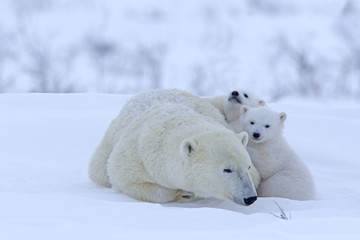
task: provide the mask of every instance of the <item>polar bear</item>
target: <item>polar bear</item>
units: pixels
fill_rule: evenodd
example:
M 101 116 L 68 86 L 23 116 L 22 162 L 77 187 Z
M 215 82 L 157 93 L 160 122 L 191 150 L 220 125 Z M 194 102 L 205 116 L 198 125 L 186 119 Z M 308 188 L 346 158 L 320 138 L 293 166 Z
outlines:
M 89 168 L 89 176 L 91 180 L 107 187 L 111 187 L 140 200 L 160 203 L 210 197 L 231 200 L 238 204 L 249 205 L 253 203 L 257 197 L 255 189 L 258 185 L 260 179 L 257 171 L 253 166 L 245 148 L 248 138 L 247 133 L 236 134 L 227 128 L 227 124 L 222 115 L 216 108 L 201 98 L 180 90 L 174 89 L 170 90 L 154 90 L 138 94 L 133 97 L 124 105 L 117 118 L 113 120 L 90 161 Z
M 241 114 L 239 120 L 232 122 L 231 125 L 236 132 L 240 132 L 244 131 L 248 133 L 250 139 L 247 148 L 247 150 L 254 164 L 260 175 L 261 179 L 259 187 L 257 188 L 258 196 L 263 197 L 279 197 L 300 200 L 309 200 L 314 198 L 315 194 L 315 185 L 311 174 L 307 167 L 298 157 L 288 144 L 282 134 L 284 123 L 287 117 L 286 113 L 278 113 L 267 107 L 259 107 L 251 108 L 247 106 L 242 106 L 240 110 Z
M 236 120 L 240 117 L 240 108 L 242 105 L 246 105 L 250 107 L 266 106 L 266 102 L 247 90 L 242 89 L 238 90 L 234 90 L 227 94 L 213 97 L 204 98 L 217 108 L 225 117 L 227 122 L 229 123 Z
M 107 173 L 107 160 L 113 150 L 115 143 L 119 141 L 121 130 L 127 127 L 127 125 L 133 121 L 136 121 L 143 113 L 145 111 L 152 106 L 161 103 L 181 103 L 186 105 L 205 116 L 207 116 L 220 123 L 230 129 L 230 127 L 225 120 L 223 115 L 218 112 L 213 106 L 199 97 L 188 92 L 177 89 L 161 89 L 159 90 L 152 90 L 141 92 L 130 98 L 120 111 L 119 116 L 112 121 L 109 127 L 91 159 L 89 167 L 89 175 L 90 179 L 106 187 L 110 187 L 110 185 Z M 256 178 L 256 173 L 253 174 Z M 252 172 L 255 171 L 253 167 Z

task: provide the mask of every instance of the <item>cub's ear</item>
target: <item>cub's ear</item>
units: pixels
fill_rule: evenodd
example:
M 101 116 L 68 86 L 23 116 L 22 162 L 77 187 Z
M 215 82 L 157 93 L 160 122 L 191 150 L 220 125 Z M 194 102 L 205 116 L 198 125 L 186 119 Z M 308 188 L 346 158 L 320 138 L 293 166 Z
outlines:
M 188 138 L 188 139 L 183 140 L 182 144 L 181 145 L 181 149 L 182 153 L 186 154 L 187 156 L 191 156 L 196 150 L 197 144 L 193 140 Z
M 287 114 L 283 112 L 282 112 L 278 115 L 280 116 L 280 120 L 283 124 L 287 118 Z
M 248 143 L 248 138 L 249 140 L 248 133 L 246 132 L 240 132 L 242 133 L 237 134 L 237 136 L 240 140 L 243 146 L 246 147 Z
M 245 105 L 243 105 L 242 107 L 241 105 L 240 112 L 241 116 L 242 115 L 246 113 L 247 111 L 248 113 L 249 107 Z
M 263 100 L 259 100 L 259 105 L 262 106 L 266 106 L 266 102 Z

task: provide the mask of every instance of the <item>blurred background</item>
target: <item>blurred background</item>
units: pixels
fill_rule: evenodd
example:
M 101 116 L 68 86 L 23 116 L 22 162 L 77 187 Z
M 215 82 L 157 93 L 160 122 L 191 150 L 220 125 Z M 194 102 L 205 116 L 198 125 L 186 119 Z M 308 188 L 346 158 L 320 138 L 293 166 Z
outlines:
M 360 1 L 352 0 L 157 0 L 0 0 L 0 93 L 41 92 L 59 93 L 88 92 L 131 94 L 151 88 L 180 88 L 204 96 L 219 94 L 238 88 L 248 89 L 267 99 L 274 100 L 290 96 L 317 98 L 347 98 L 360 100 Z

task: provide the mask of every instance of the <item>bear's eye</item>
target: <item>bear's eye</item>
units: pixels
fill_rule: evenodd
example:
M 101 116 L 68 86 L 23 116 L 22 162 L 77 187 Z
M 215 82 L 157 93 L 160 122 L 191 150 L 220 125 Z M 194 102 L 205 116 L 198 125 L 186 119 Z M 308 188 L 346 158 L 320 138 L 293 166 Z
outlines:
M 192 152 L 192 148 L 191 145 L 188 145 L 188 152 L 191 153 Z
M 265 125 L 265 128 L 269 128 L 271 126 L 269 125 Z
M 251 166 L 249 166 L 248 169 L 249 171 L 251 168 Z
M 253 125 L 254 125 L 254 121 L 251 121 L 250 124 Z
M 231 173 L 234 172 L 230 169 L 224 169 L 223 172 L 226 173 Z
M 243 94 L 245 98 L 248 98 L 248 95 L 245 93 Z

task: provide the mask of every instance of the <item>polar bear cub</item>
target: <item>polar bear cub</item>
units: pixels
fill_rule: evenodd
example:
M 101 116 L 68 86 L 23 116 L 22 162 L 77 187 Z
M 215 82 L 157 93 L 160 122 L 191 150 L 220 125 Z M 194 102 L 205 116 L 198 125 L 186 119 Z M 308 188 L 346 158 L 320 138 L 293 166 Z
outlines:
M 240 118 L 230 124 L 236 133 L 244 131 L 248 133 L 250 138 L 247 150 L 251 158 L 261 177 L 261 181 L 257 190 L 259 197 L 280 197 L 298 200 L 309 200 L 314 198 L 315 192 L 314 182 L 310 172 L 304 163 L 298 157 L 288 144 L 282 134 L 284 123 L 287 117 L 286 113 L 278 113 L 267 107 L 259 107 L 251 108 L 247 106 L 242 106 L 240 110 Z
M 225 117 L 227 122 L 229 123 L 236 120 L 240 117 L 240 106 L 245 105 L 251 107 L 265 106 L 266 105 L 265 101 L 259 98 L 249 91 L 247 90 L 241 89 L 239 90 L 234 90 L 227 94 L 217 96 L 213 97 L 209 97 L 205 98 L 207 100 L 219 110 Z

